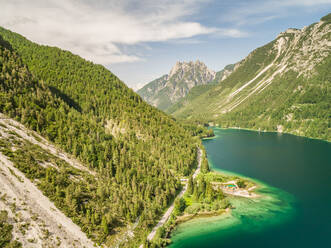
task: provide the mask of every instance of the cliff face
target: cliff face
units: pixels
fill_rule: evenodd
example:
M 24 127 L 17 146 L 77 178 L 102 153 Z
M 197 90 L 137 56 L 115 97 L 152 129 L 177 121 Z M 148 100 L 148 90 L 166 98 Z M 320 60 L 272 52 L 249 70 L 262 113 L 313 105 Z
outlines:
M 330 140 L 330 128 L 328 124 L 330 113 L 330 74 L 329 70 L 331 59 L 331 14 L 321 18 L 321 21 L 300 29 L 291 28 L 279 34 L 276 39 L 262 47 L 255 49 L 244 59 L 235 65 L 230 75 L 206 90 L 200 90 L 201 94 L 197 94 L 182 99 L 180 105 L 170 113 L 178 118 L 215 121 L 224 126 L 237 126 L 267 130 L 289 132 L 300 135 L 326 139 Z
M 7 247 L 59 247 L 95 247 L 94 243 L 109 247 L 132 247 L 144 237 L 146 228 L 155 224 L 175 196 L 180 186 L 180 178 L 190 174 L 196 158 L 197 140 L 192 137 L 194 131 L 188 130 L 168 116 L 146 103 L 105 67 L 95 64 L 69 52 L 55 47 L 39 45 L 18 34 L 0 27 L 0 207 L 0 245 L 11 242 Z M 125 227 L 137 219 L 135 235 L 129 238 Z M 25 223 L 32 223 L 27 228 Z
M 161 77 L 149 83 L 136 92 L 146 101 L 152 105 L 160 109 L 165 110 L 180 99 L 186 96 L 191 89 L 196 86 L 208 84 L 210 82 L 215 79 L 216 72 L 208 69 L 205 64 L 197 60 L 196 62 L 176 62 L 175 66 L 171 70 L 168 74 Z

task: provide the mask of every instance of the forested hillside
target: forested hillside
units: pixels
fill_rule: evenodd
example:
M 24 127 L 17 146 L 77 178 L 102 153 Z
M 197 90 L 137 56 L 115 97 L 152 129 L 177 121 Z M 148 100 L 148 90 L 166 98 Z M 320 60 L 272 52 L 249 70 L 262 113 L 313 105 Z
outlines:
M 153 226 L 164 209 L 172 200 L 181 186 L 179 180 L 179 175 L 189 175 L 196 164 L 196 151 L 197 139 L 192 138 L 192 131 L 182 126 L 161 112 L 145 103 L 140 97 L 127 87 L 115 76 L 101 65 L 96 65 L 69 52 L 52 47 L 38 45 L 13 32 L 0 28 L 0 111 L 17 120 L 46 138 L 77 158 L 95 173 L 95 177 L 81 175 L 85 179 L 80 183 L 65 175 L 59 174 L 54 170 L 47 170 L 33 161 L 33 154 L 27 158 L 11 153 L 6 154 L 14 160 L 25 161 L 18 169 L 24 172 L 28 178 L 48 181 L 49 185 L 42 189 L 45 195 L 52 195 L 52 199 L 58 207 L 87 233 L 94 241 L 112 244 L 116 241 L 114 237 L 122 232 L 128 224 L 138 221 L 140 227 L 135 236 L 138 244 L 142 241 L 147 230 Z M 7 143 L 1 143 L 6 149 Z M 23 167 L 31 163 L 31 167 Z
M 171 113 L 177 118 L 198 122 L 212 122 L 224 127 L 237 127 L 271 131 L 286 132 L 309 137 L 331 140 L 330 112 L 331 106 L 331 95 L 330 88 L 331 76 L 329 71 L 331 59 L 331 13 L 316 23 L 302 29 L 289 29 L 279 34 L 275 40 L 255 50 L 235 66 L 234 70 L 226 79 L 206 90 L 201 90 L 199 94 L 189 95 L 171 109 Z
M 182 62 L 176 62 L 176 63 L 169 73 L 147 84 L 136 92 L 146 101 L 152 105 L 162 110 L 166 110 L 174 104 L 179 101 L 189 93 L 192 88 L 202 85 L 206 85 L 212 81 L 215 77 L 215 72 L 208 69 L 204 63 L 197 60 L 198 61 Z

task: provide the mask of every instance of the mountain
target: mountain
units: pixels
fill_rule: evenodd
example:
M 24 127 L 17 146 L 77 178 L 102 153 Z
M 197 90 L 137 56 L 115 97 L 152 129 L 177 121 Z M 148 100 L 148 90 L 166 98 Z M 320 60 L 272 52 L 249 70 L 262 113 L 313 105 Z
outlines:
M 1 174 L 0 187 L 5 189 L 15 187 L 6 183 L 14 180 L 17 191 L 13 191 L 12 197 L 1 195 L 0 205 L 6 207 L 7 212 L 1 212 L 0 229 L 5 226 L 9 238 L 10 230 L 21 230 L 21 226 L 28 220 L 34 231 L 27 236 L 17 234 L 22 244 L 45 242 L 67 244 L 63 237 L 70 237 L 70 232 L 75 233 L 71 240 L 82 237 L 75 246 L 90 247 L 93 242 L 110 246 L 118 245 L 128 247 L 136 246 L 144 241 L 148 231 L 153 227 L 164 210 L 172 201 L 181 187 L 180 178 L 191 173 L 197 165 L 196 153 L 200 140 L 191 136 L 198 131 L 192 126 L 184 126 L 145 102 L 107 69 L 59 48 L 39 45 L 28 40 L 22 36 L 0 27 L 0 144 Z M 25 211 L 22 218 L 11 218 L 19 211 L 31 208 L 36 214 L 25 220 Z M 47 215 L 55 217 L 55 213 L 62 218 L 57 222 L 45 220 L 46 226 L 39 223 Z M 129 230 L 135 234 L 129 238 L 124 235 Z M 69 226 L 58 227 L 62 219 Z M 73 230 L 81 230 L 87 237 L 83 237 Z M 7 218 L 17 220 L 6 224 Z M 14 209 L 9 204 L 14 204 L 18 209 Z M 63 233 L 56 239 L 57 232 Z
M 258 48 L 252 52 L 244 59 L 235 65 L 234 70 L 226 79 L 202 92 L 193 96 L 189 95 L 181 101 L 181 105 L 171 111 L 172 115 L 178 118 L 201 122 L 212 122 L 225 127 L 237 127 L 273 131 L 286 132 L 311 137 L 331 140 L 330 123 L 331 96 L 330 89 L 331 48 L 331 14 L 322 18 L 320 22 L 305 27 L 301 30 L 291 28 L 279 34 L 276 39 L 262 47 Z
M 176 62 L 175 66 L 174 66 L 169 73 L 149 83 L 139 90 L 137 92 L 143 99 L 152 105 L 162 110 L 165 110 L 180 99 L 186 96 L 191 89 L 196 86 L 201 85 L 205 85 L 214 80 L 216 73 L 213 71 L 209 70 L 205 64 L 197 60 L 196 62 Z
M 211 83 L 218 83 L 224 80 L 234 71 L 235 65 L 236 64 L 230 64 L 226 66 L 220 71 L 219 71 L 215 74 L 215 78 L 214 79 Z
M 210 82 L 208 84 L 202 85 L 198 85 L 194 87 L 190 90 L 186 96 L 180 99 L 175 103 L 165 110 L 166 113 L 171 114 L 182 108 L 187 102 L 192 101 L 192 99 L 201 95 L 212 88 L 217 84 L 224 80 L 234 71 L 235 65 L 236 64 L 230 64 L 226 66 L 220 71 L 219 71 L 215 74 L 215 78 Z

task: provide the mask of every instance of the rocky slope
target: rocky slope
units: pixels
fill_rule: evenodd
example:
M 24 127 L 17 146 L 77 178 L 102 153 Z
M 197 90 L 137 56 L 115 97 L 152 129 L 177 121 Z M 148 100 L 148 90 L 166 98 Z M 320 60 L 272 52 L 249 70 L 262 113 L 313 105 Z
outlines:
M 311 25 L 300 30 L 291 28 L 279 34 L 275 40 L 266 45 L 255 50 L 244 59 L 235 65 L 234 70 L 225 80 L 196 96 L 182 99 L 183 105 L 172 112 L 175 117 L 200 121 L 212 121 L 225 126 L 236 126 L 266 130 L 282 131 L 316 138 L 331 139 L 329 122 L 330 110 L 330 75 L 329 71 L 330 65 L 331 39 L 331 14 L 322 18 L 320 22 Z
M 215 79 L 216 73 L 213 71 L 208 69 L 205 64 L 197 60 L 196 62 L 177 62 L 168 74 L 161 77 L 149 83 L 139 90 L 137 92 L 142 98 L 152 105 L 162 110 L 165 110 L 180 99 L 186 96 L 191 89 L 196 86 L 201 85 L 205 85 Z
M 64 163 L 68 170 L 76 170 L 79 174 L 90 173 L 87 168 L 81 165 L 67 154 L 55 147 L 35 132 L 28 130 L 21 124 L 7 117 L 0 113 L 0 190 L 1 194 L 0 201 L 0 209 L 8 212 L 9 222 L 13 227 L 13 239 L 19 242 L 25 247 L 72 247 L 76 246 L 83 247 L 94 247 L 94 243 L 86 237 L 86 234 L 82 232 L 79 226 L 72 222 L 72 220 L 66 216 L 43 194 L 40 186 L 42 182 L 38 180 L 30 180 L 18 168 L 18 163 L 22 164 L 22 161 L 16 161 L 21 151 L 25 150 L 24 154 L 20 155 L 34 157 L 43 168 L 53 168 L 60 171 L 60 163 Z M 40 159 L 42 154 L 43 160 Z
M 193 138 L 190 130 L 155 108 L 149 105 L 108 70 L 100 65 L 96 65 L 73 54 L 55 47 L 42 46 L 32 42 L 18 34 L 0 27 L 0 114 L 0 135 L 0 160 L 1 165 L 0 190 L 0 208 L 7 211 L 0 211 L 0 234 L 4 233 L 3 226 L 6 227 L 7 242 L 15 242 L 17 236 L 24 247 L 38 247 L 45 243 L 52 246 L 69 247 L 91 247 L 95 242 L 112 248 L 129 229 L 131 245 L 124 243 L 120 247 L 133 247 L 145 239 L 148 231 L 156 224 L 163 211 L 172 201 L 181 187 L 179 178 L 192 172 L 196 165 L 196 147 L 198 140 Z M 78 229 L 82 231 L 72 235 L 70 231 Z M 17 204 L 17 208 L 10 209 L 13 204 Z M 133 224 L 137 227 L 132 231 Z
M 226 66 L 222 70 L 217 72 L 214 79 L 211 83 L 215 83 L 215 84 L 220 82 L 224 80 L 234 71 L 235 65 L 236 64 L 230 64 Z
M 226 66 L 222 70 L 217 72 L 213 81 L 209 82 L 208 84 L 202 85 L 198 85 L 192 88 L 185 97 L 181 98 L 175 103 L 165 110 L 166 113 L 171 114 L 177 111 L 183 107 L 186 104 L 191 101 L 195 98 L 201 95 L 206 92 L 212 88 L 217 84 L 221 83 L 224 80 L 234 71 L 236 64 L 230 64 Z

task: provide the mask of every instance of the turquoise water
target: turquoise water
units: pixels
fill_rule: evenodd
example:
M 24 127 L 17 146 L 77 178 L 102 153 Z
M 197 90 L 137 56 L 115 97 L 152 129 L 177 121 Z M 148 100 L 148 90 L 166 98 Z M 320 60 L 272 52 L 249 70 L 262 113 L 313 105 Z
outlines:
M 204 145 L 207 151 L 208 159 L 213 169 L 222 172 L 248 177 L 263 186 L 257 192 L 263 196 L 257 199 L 231 198 L 231 202 L 236 208 L 229 213 L 218 217 L 196 219 L 179 225 L 171 238 L 173 242 L 170 247 L 275 247 L 331 247 L 331 143 L 299 137 L 291 135 L 281 135 L 274 133 L 261 133 L 243 130 L 215 129 L 216 139 L 203 140 Z

